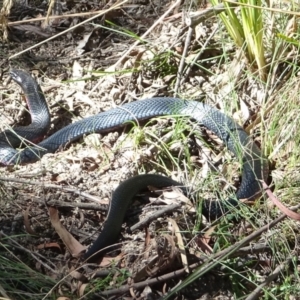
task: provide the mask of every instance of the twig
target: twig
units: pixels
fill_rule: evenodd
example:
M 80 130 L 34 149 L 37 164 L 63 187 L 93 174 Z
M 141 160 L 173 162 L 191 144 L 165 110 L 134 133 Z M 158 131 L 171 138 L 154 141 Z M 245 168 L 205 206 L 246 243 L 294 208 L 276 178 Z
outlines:
M 262 244 L 256 244 L 244 247 L 238 250 L 231 255 L 230 254 L 230 258 L 239 257 L 243 256 L 247 254 L 253 254 L 265 252 L 271 251 L 271 247 L 269 245 L 260 243 Z
M 186 39 L 183 53 L 181 59 L 178 71 L 177 73 L 177 77 L 175 87 L 174 97 L 177 97 L 178 95 L 178 89 L 181 82 L 181 78 L 182 78 L 185 61 L 187 55 L 188 49 L 190 45 L 193 32 L 194 32 L 194 28 L 193 27 L 189 27 Z
M 206 47 L 219 28 L 217 27 L 216 27 L 206 40 L 201 49 L 198 53 L 194 58 L 191 63 L 189 63 L 185 72 L 184 71 L 184 76 L 181 80 L 180 84 L 182 85 L 185 81 L 186 79 L 189 75 L 191 70 L 195 63 L 196 62 L 197 62 L 200 56 L 206 48 Z
M 177 97 L 178 93 L 179 86 L 185 81 L 189 74 L 192 67 L 202 53 L 208 43 L 216 32 L 218 28 L 216 28 L 205 42 L 201 50 L 189 65 L 185 73 L 184 71 L 184 67 L 188 49 L 191 43 L 191 40 L 194 29 L 198 24 L 226 10 L 224 4 L 220 4 L 213 7 L 207 9 L 203 11 L 195 13 L 190 13 L 188 17 L 186 17 L 185 24 L 189 27 L 185 43 L 184 49 L 177 74 L 177 78 L 176 80 L 174 96 Z
M 293 258 L 294 257 L 289 257 L 289 258 L 278 266 L 276 268 L 272 273 L 272 274 L 268 276 L 264 282 L 258 286 L 257 287 L 253 292 L 249 294 L 245 300 L 253 300 L 258 299 L 261 295 L 262 289 L 266 286 L 272 281 L 276 279 L 285 268 L 289 265 Z
M 161 216 L 166 213 L 170 212 L 180 207 L 181 207 L 181 203 L 175 203 L 171 205 L 169 205 L 167 206 L 146 217 L 141 221 L 130 227 L 130 231 L 132 232 L 142 227 Z
M 225 7 L 223 3 L 222 3 L 215 6 L 211 7 L 199 12 L 194 13 L 190 13 L 188 17 L 187 16 L 185 22 L 187 26 L 194 27 L 201 23 L 202 22 L 216 15 L 225 11 Z

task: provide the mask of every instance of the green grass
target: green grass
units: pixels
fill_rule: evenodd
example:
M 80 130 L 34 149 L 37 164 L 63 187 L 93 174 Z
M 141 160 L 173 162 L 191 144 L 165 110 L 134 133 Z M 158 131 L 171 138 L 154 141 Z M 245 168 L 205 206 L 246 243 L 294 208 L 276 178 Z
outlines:
M 12 257 L 8 258 L 1 255 L 5 252 L 2 251 L 2 254 L 0 252 L 0 276 L 1 296 L 5 297 L 5 293 L 10 299 L 44 299 L 44 298 L 52 288 L 55 284 L 55 280 L 50 277 L 45 275 L 38 271 L 34 269 L 33 265 L 31 269 L 29 266 L 29 260 L 26 260 L 23 262 Z M 55 293 L 46 299 L 56 299 Z M 24 256 L 21 258 L 24 259 Z

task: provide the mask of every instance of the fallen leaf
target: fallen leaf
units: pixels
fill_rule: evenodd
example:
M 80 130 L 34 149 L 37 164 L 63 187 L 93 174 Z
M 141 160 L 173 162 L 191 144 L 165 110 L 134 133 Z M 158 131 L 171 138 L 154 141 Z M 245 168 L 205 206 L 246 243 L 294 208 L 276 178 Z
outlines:
M 86 247 L 81 245 L 65 228 L 61 223 L 59 219 L 58 211 L 57 209 L 53 207 L 49 207 L 48 209 L 52 226 L 53 226 L 59 236 L 73 257 L 79 257 L 81 254 L 86 248 Z
M 111 265 L 112 263 L 116 264 L 118 262 L 122 259 L 124 255 L 122 253 L 117 256 L 115 257 L 103 257 L 103 258 L 100 264 L 100 267 L 107 267 Z
M 186 252 L 184 245 L 184 244 L 180 230 L 175 220 L 168 218 L 169 226 L 169 228 L 171 228 L 172 233 L 176 236 L 177 240 L 177 244 L 180 251 L 181 260 L 183 265 L 186 272 L 186 273 L 190 273 L 189 269 L 188 268 L 188 262 Z

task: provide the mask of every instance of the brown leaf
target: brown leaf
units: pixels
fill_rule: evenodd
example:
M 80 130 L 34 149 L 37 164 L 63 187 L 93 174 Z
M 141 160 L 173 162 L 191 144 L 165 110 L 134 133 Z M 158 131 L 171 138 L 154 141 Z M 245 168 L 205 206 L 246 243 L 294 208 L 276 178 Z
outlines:
M 103 258 L 100 264 L 100 267 L 107 267 L 111 265 L 112 263 L 116 264 L 118 262 L 122 259 L 124 255 L 122 253 L 117 256 L 115 257 L 103 257 Z
M 61 223 L 59 219 L 58 211 L 57 209 L 53 207 L 49 207 L 48 209 L 50 216 L 51 223 L 54 228 L 71 254 L 74 257 L 79 257 L 81 254 L 86 248 L 79 243 L 65 228 Z
M 89 286 L 87 283 L 83 283 L 85 284 L 80 285 L 79 290 L 79 296 L 82 297 L 84 296 L 86 292 L 85 293 L 85 289 Z
M 186 272 L 186 273 L 190 273 L 188 266 L 188 262 L 186 253 L 183 240 L 180 229 L 179 228 L 175 220 L 168 218 L 169 226 L 170 227 L 172 228 L 172 233 L 176 236 L 177 240 L 177 245 L 180 251 L 181 260 Z

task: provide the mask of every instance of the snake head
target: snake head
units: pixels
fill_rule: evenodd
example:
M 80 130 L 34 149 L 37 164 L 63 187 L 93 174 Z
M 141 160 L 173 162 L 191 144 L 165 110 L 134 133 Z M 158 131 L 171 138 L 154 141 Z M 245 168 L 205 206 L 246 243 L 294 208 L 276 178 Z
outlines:
M 21 70 L 13 69 L 12 68 L 9 72 L 10 75 L 13 80 L 22 87 L 26 87 L 26 86 L 28 83 L 33 81 L 33 78 L 27 73 Z

